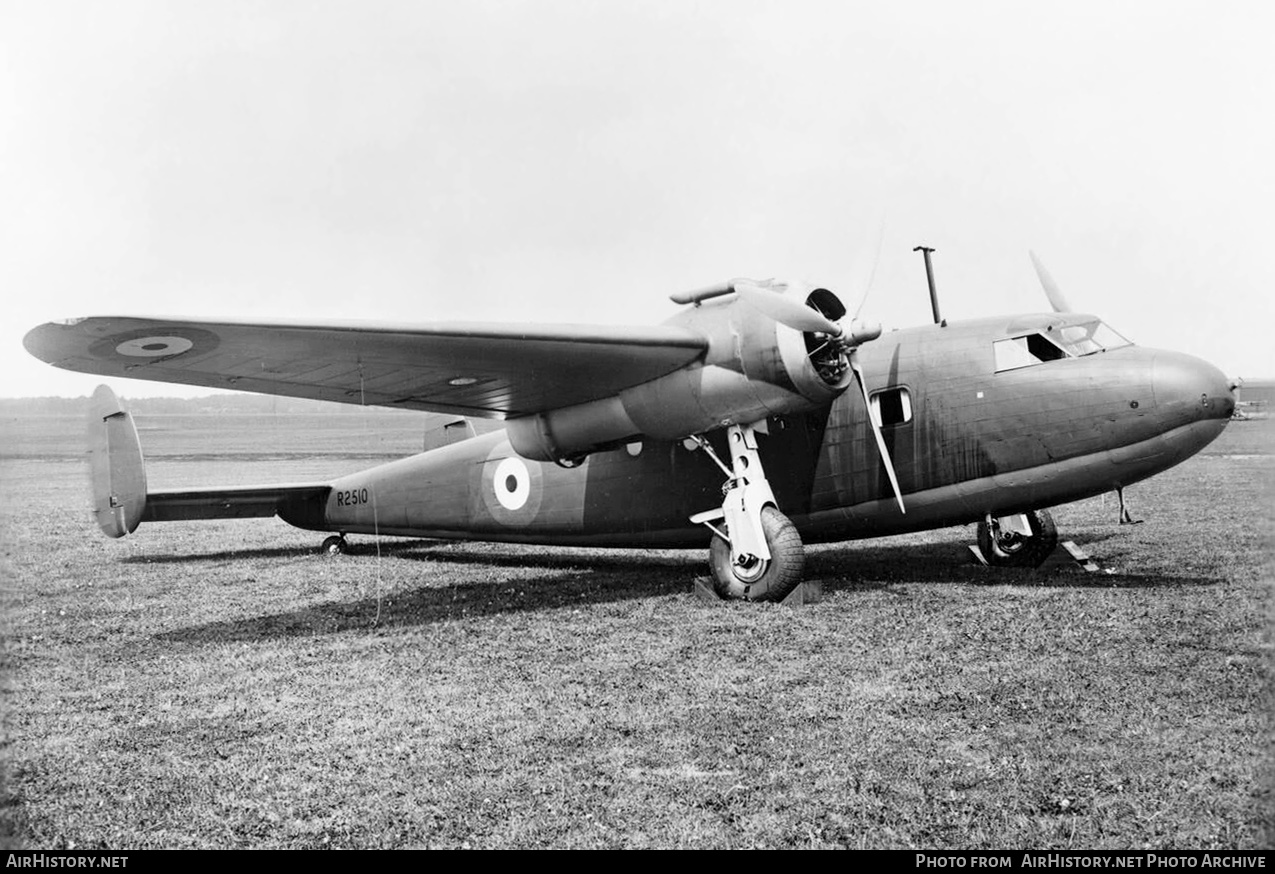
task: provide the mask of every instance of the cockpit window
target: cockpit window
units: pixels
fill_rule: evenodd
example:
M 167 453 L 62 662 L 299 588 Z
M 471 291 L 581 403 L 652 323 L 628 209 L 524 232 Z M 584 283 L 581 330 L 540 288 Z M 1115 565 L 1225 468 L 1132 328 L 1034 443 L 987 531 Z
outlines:
M 1022 336 L 995 341 L 994 345 L 996 372 L 1013 369 L 1068 357 L 1067 353 L 1043 334 L 1038 332 Z
M 1069 325 L 1051 329 L 1050 336 L 1072 355 L 1078 357 L 1133 344 L 1101 321 L 1095 321 L 1074 325 Z
M 1080 357 L 1132 344 L 1125 338 L 1099 320 L 1073 325 L 1051 326 L 1045 330 L 994 341 L 995 367 L 996 372 L 1029 366 L 1063 358 Z

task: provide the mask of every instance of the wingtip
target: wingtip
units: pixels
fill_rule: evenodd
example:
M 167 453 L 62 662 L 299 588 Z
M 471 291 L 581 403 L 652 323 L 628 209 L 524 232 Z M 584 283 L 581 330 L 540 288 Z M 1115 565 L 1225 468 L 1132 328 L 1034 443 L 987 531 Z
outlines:
M 58 362 L 62 358 L 63 345 L 57 341 L 67 328 L 73 328 L 83 322 L 83 318 L 70 319 L 50 321 L 31 328 L 23 337 L 23 345 L 29 354 L 47 363 L 59 366 Z
M 51 327 L 55 327 L 57 323 L 49 322 L 34 327 L 27 331 L 22 340 L 23 345 L 27 352 L 35 357 L 47 362 L 49 359 L 41 351 L 45 345 L 43 341 Z

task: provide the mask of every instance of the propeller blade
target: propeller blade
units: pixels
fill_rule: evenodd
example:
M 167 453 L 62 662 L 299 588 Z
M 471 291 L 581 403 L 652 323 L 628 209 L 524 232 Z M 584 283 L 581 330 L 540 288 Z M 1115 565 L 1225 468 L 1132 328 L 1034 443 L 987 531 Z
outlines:
M 1045 293 L 1054 311 L 1060 313 L 1073 311 L 1059 287 L 1047 271 L 1033 250 L 1028 252 Z
M 906 511 L 890 454 L 886 445 L 881 428 L 872 413 L 869 395 L 865 383 L 861 368 L 858 361 L 857 350 L 852 350 L 849 357 L 851 367 L 855 375 L 863 397 L 866 411 L 870 421 L 879 451 L 901 512 L 906 514 Z
M 734 288 L 739 297 L 749 305 L 778 322 L 796 330 L 806 332 L 820 332 L 837 338 L 842 332 L 841 327 L 814 309 L 792 298 L 741 283 Z

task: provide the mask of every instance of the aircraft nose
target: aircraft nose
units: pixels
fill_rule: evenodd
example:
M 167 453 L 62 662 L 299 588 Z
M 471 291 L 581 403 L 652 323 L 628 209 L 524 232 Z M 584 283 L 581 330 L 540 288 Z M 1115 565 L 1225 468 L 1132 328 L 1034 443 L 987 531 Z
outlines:
M 1180 353 L 1157 351 L 1153 362 L 1152 373 L 1153 392 L 1158 407 L 1162 409 L 1175 408 L 1192 414 L 1190 419 L 1229 419 L 1234 411 L 1235 399 L 1232 383 L 1218 368 L 1200 359 Z

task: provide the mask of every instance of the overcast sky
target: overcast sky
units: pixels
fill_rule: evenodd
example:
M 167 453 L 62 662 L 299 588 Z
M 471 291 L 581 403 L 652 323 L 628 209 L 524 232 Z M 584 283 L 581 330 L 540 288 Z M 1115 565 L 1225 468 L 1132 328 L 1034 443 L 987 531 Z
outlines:
M 930 320 L 923 266 L 912 246 L 933 245 L 943 314 L 950 319 L 1047 308 L 1026 252 L 1035 248 L 1078 310 L 1097 312 L 1137 343 L 1195 353 L 1235 376 L 1275 376 L 1271 343 L 1275 120 L 1274 6 L 1268 3 L 1076 2 L 599 2 L 50 2 L 0 1 L 0 286 L 9 311 L 0 328 L 0 396 L 90 393 L 98 378 L 59 371 L 26 355 L 20 337 L 41 321 L 94 314 L 170 314 L 214 317 L 656 323 L 676 312 L 666 295 L 736 276 L 795 278 L 825 284 L 855 303 L 872 281 L 864 315 L 897 328 Z M 207 391 L 116 379 L 123 394 L 201 394 Z

